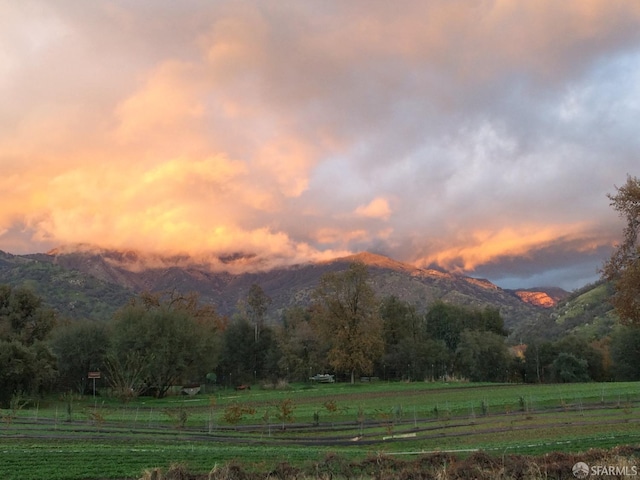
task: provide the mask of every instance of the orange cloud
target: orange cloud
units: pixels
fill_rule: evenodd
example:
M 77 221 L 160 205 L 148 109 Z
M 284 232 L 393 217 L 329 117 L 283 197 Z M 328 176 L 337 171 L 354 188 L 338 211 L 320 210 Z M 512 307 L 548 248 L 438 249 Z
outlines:
M 372 218 L 377 218 L 385 220 L 388 220 L 392 212 L 389 203 L 387 199 L 382 197 L 378 197 L 373 199 L 369 204 L 358 207 L 355 212 L 357 215 Z
M 545 226 L 537 225 L 525 225 L 517 227 L 504 227 L 495 231 L 485 230 L 472 231 L 466 239 L 448 239 L 455 245 L 448 247 L 444 246 L 434 249 L 434 252 L 419 259 L 415 263 L 421 265 L 436 264 L 453 271 L 464 272 L 471 272 L 478 266 L 509 257 L 526 257 L 528 253 L 551 245 L 558 242 L 569 242 L 578 243 L 571 248 L 586 251 L 594 249 L 606 243 L 606 237 L 595 238 L 586 233 L 593 229 L 591 225 L 583 223 L 572 224 L 552 225 Z
M 278 186 L 278 190 L 286 197 L 296 197 L 302 194 L 308 187 L 310 168 L 315 163 L 316 153 L 313 147 L 294 136 L 280 135 L 266 143 L 256 154 L 254 165 L 270 177 Z
M 176 158 L 156 165 L 144 173 L 141 180 L 151 188 L 163 183 L 184 184 L 188 187 L 192 186 L 195 182 L 211 183 L 220 185 L 224 185 L 237 181 L 239 177 L 247 176 L 248 171 L 247 167 L 243 162 L 230 160 L 221 155 L 200 159 Z
M 321 228 L 312 233 L 314 240 L 320 244 L 336 244 L 344 246 L 348 245 L 349 242 L 365 240 L 369 234 L 368 230 L 360 229 L 348 230 L 337 228 Z
M 116 116 L 120 120 L 115 134 L 120 141 L 128 142 L 153 130 L 161 130 L 165 131 L 188 118 L 197 118 L 202 116 L 203 108 L 199 103 L 197 98 L 193 96 L 180 80 L 188 74 L 190 69 L 188 65 L 170 61 L 160 66 L 147 81 L 143 88 L 121 103 L 117 108 Z

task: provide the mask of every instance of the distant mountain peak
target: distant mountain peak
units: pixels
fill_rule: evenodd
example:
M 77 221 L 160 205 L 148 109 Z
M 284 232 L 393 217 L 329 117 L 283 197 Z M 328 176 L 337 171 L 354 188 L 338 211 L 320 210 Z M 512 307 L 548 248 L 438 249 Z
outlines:
M 464 280 L 471 284 L 472 284 L 481 288 L 492 290 L 498 290 L 501 288 L 486 279 L 463 276 Z
M 512 291 L 516 296 L 526 303 L 545 308 L 552 308 L 556 306 L 560 300 L 562 300 L 568 297 L 569 293 L 564 290 L 557 287 L 541 287 L 539 288 L 535 288 L 518 290 Z
M 354 262 L 360 262 L 368 266 L 375 267 L 384 268 L 392 270 L 408 272 L 414 272 L 420 270 L 420 269 L 412 265 L 397 261 L 383 255 L 367 252 L 366 251 L 343 257 L 337 258 L 329 262 L 343 261 Z

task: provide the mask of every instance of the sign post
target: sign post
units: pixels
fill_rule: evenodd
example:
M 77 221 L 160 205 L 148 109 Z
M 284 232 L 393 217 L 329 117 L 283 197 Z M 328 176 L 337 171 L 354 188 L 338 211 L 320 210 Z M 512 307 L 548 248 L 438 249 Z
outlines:
M 89 372 L 88 374 L 88 378 L 93 380 L 93 396 L 95 402 L 96 386 L 96 379 L 100 379 L 101 377 L 101 373 L 99 372 Z

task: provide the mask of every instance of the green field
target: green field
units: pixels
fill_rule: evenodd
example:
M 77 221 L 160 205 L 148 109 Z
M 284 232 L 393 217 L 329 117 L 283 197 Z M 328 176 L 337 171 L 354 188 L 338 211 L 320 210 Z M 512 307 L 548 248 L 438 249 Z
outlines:
M 294 385 L 282 390 L 265 390 L 256 386 L 247 391 L 221 390 L 192 397 L 177 396 L 160 399 L 141 398 L 125 405 L 108 398 L 75 397 L 47 398 L 32 406 L 15 411 L 3 410 L 3 421 L 0 425 L 0 479 L 74 479 L 139 478 L 144 470 L 179 463 L 187 465 L 190 471 L 206 473 L 217 465 L 239 462 L 246 468 L 265 472 L 284 460 L 293 465 L 310 465 L 321 462 L 334 452 L 345 458 L 354 460 L 383 455 L 401 458 L 412 458 L 428 452 L 453 452 L 463 456 L 479 449 L 497 457 L 512 453 L 534 455 L 553 451 L 582 452 L 591 449 L 640 444 L 639 416 L 640 383 L 610 383 L 526 385 L 415 383 L 373 383 L 361 384 Z M 234 407 L 246 412 L 235 425 L 224 419 Z

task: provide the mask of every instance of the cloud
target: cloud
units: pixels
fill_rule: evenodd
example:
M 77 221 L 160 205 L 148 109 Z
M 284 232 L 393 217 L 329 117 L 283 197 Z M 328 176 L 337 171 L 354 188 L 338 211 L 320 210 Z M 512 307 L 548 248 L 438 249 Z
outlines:
M 159 135 L 170 136 L 175 128 L 182 129 L 185 123 L 199 120 L 204 115 L 204 109 L 197 95 L 183 79 L 194 73 L 189 65 L 173 61 L 167 61 L 156 69 L 145 82 L 141 88 L 118 105 L 115 113 L 118 123 L 115 133 L 116 140 L 123 143 L 131 143 L 141 138 L 148 141 L 148 135 L 153 135 L 154 139 Z
M 21 253 L 71 243 L 189 253 L 210 257 L 252 252 L 261 265 L 287 264 L 366 249 L 418 264 L 433 264 L 513 282 L 560 277 L 566 286 L 573 271 L 577 287 L 619 236 L 620 228 L 605 196 L 635 170 L 640 151 L 637 123 L 640 107 L 640 4 L 619 0 L 494 0 L 472 3 L 458 1 L 282 2 L 273 1 L 113 3 L 29 0 L 0 5 L 0 169 L 0 248 Z
M 357 207 L 355 211 L 356 215 L 372 218 L 378 218 L 383 220 L 387 220 L 392 212 L 388 200 L 384 198 L 379 197 L 374 199 L 368 204 Z

